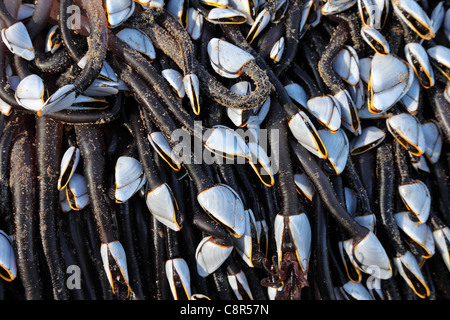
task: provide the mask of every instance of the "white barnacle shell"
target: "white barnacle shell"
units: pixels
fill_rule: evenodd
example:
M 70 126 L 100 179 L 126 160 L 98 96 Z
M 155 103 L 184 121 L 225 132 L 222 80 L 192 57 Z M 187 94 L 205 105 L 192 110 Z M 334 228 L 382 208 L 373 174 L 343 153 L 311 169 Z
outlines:
M 197 272 L 201 277 L 205 277 L 217 270 L 224 262 L 229 256 L 233 250 L 233 246 L 226 245 L 216 242 L 214 238 L 211 236 L 203 238 L 197 247 L 195 254 L 197 265 Z
M 413 155 L 409 153 L 410 157 L 410 160 L 412 165 L 416 171 L 423 171 L 427 173 L 430 173 L 431 171 L 426 160 L 424 155 L 422 155 L 419 157 Z
M 284 51 L 285 45 L 285 41 L 284 37 L 281 37 L 273 46 L 270 52 L 269 57 L 275 61 L 275 62 L 279 62 L 281 59 L 282 55 Z
M 414 69 L 415 73 L 418 78 L 420 83 L 423 87 L 427 89 L 433 86 L 435 82 L 433 69 L 428 57 L 427 51 L 425 49 L 420 43 L 411 42 L 406 44 L 404 49 L 406 58 L 407 60 Z
M 251 92 L 251 83 L 247 81 L 240 81 L 238 82 L 237 82 L 230 87 L 230 91 L 242 95 L 249 95 Z
M 123 80 L 119 78 L 117 82 L 118 82 L 118 89 L 124 91 L 128 91 L 129 89 L 126 84 Z
M 352 243 L 352 252 L 353 258 L 357 263 L 358 267 L 364 272 L 375 277 L 382 279 L 388 279 L 392 277 L 392 268 L 388 257 L 381 243 L 372 231 L 369 231 L 367 235 L 363 239 L 356 243 Z
M 99 73 L 98 78 L 98 79 L 116 83 L 118 82 L 118 79 L 114 71 L 107 61 L 102 62 L 102 67 Z M 82 69 L 84 69 L 89 59 L 88 54 L 85 54 L 77 63 L 78 66 Z
M 164 6 L 165 1 L 163 0 L 133 0 L 135 1 L 146 8 L 155 8 L 162 9 Z
M 388 0 L 358 0 L 358 6 L 360 17 L 362 21 L 364 26 L 371 27 L 377 29 L 382 29 L 387 18 L 390 4 Z
M 432 232 L 429 226 L 425 223 L 421 223 L 411 218 L 411 211 L 402 211 L 394 214 L 394 219 L 397 225 L 407 239 L 407 243 L 411 246 L 418 248 L 421 248 L 422 256 L 425 258 L 429 258 L 434 255 L 435 251 L 435 242 L 433 238 Z
M 71 110 L 79 110 L 100 109 L 104 109 L 108 106 L 108 102 L 106 99 L 102 98 L 97 98 L 91 97 L 80 94 L 78 94 L 75 99 L 73 103 L 69 108 Z
M 201 192 L 197 195 L 197 199 L 200 205 L 208 214 L 228 228 L 235 237 L 241 237 L 244 233 L 246 228 L 244 215 L 245 215 L 244 207 L 241 199 L 237 193 L 230 187 L 224 184 L 218 184 Z
M 411 210 L 416 216 L 420 223 L 425 223 L 429 216 L 431 205 L 431 196 L 429 191 L 426 185 L 422 181 L 418 180 L 415 180 L 410 183 L 404 184 L 398 186 L 398 190 L 401 198 L 409 210 Z
M 115 286 L 116 278 L 120 276 L 120 280 L 126 284 L 128 291 L 128 295 L 130 290 L 129 285 L 129 278 L 128 274 L 126 254 L 124 249 L 122 245 L 119 241 L 112 241 L 108 243 L 102 243 L 100 249 L 101 256 L 105 272 L 108 280 L 112 288 L 114 294 L 116 289 Z
M 221 125 L 217 125 L 212 127 L 211 132 L 210 130 L 209 135 L 205 135 L 204 146 L 209 150 L 213 152 L 221 155 L 226 158 L 234 159 L 235 157 L 239 157 L 248 158 L 249 153 L 247 145 L 243 139 L 236 131 L 229 128 Z
M 242 67 L 248 62 L 255 59 L 252 55 L 232 44 L 223 40 L 216 38 L 214 38 L 209 41 L 207 49 L 210 59 L 211 65 L 216 72 L 222 76 L 229 78 L 236 78 L 240 76 Z
M 204 21 L 204 17 L 203 15 L 199 13 L 199 11 L 194 8 L 189 8 L 188 11 L 188 25 L 187 30 L 193 40 L 197 40 L 200 38 L 202 31 Z
M 13 245 L 13 240 L 12 236 L 8 236 L 3 230 L 0 230 L 0 269 L 3 269 L 0 272 L 0 277 L 6 281 L 10 282 L 14 280 L 17 276 L 17 268 L 15 255 Z
M 109 81 L 118 83 L 118 78 L 115 73 L 113 69 L 109 64 L 107 61 L 103 61 L 102 68 L 100 71 L 98 78 Z
M 393 54 L 381 55 L 376 53 L 372 59 L 371 63 L 370 80 L 369 78 L 368 88 L 370 99 L 369 110 L 374 113 L 386 111 L 392 107 L 396 102 L 400 100 L 409 89 L 413 80 L 414 71 L 411 65 L 404 61 L 392 55 Z
M 252 295 L 251 290 L 244 272 L 240 270 L 232 275 L 229 271 L 227 276 L 228 282 L 235 295 L 238 300 L 249 300 L 247 299 L 253 300 L 253 296 Z
M 74 85 L 68 84 L 60 88 L 51 95 L 45 102 L 42 108 L 36 112 L 38 116 L 42 116 L 51 113 L 63 110 L 70 109 L 76 99 L 76 93 Z
M 306 92 L 302 86 L 301 86 L 297 83 L 291 83 L 289 84 L 288 84 L 284 87 L 286 91 L 290 97 L 292 99 L 297 103 L 304 108 L 306 108 L 307 102 L 307 96 Z
M 162 75 L 175 91 L 177 94 L 178 98 L 182 99 L 185 95 L 185 90 L 183 82 L 183 78 L 182 74 L 178 71 L 174 69 L 169 68 L 161 71 Z
M 233 238 L 233 242 L 235 245 L 236 251 L 247 264 L 247 265 L 251 267 L 255 267 L 253 263 L 253 255 L 255 247 L 254 243 L 260 243 L 260 236 L 261 230 L 260 226 L 255 219 L 252 209 L 247 209 L 249 210 L 245 210 L 244 219 L 246 220 L 245 223 L 246 228 L 244 233 L 241 237 L 237 238 Z
M 341 118 L 341 126 L 356 135 L 359 135 L 361 131 L 360 122 L 357 109 L 349 93 L 346 89 L 342 89 L 334 95 L 335 99 L 339 102 L 340 106 Z
M 285 14 L 289 6 L 289 2 L 286 0 L 281 0 L 277 2 L 277 3 L 271 14 L 271 22 L 277 24 L 275 23 L 279 23 L 285 16 Z
M 249 209 L 245 211 L 244 217 L 245 221 L 245 230 L 242 236 L 238 238 L 233 239 L 234 245 L 235 243 L 236 251 L 242 258 L 250 267 L 254 267 L 252 260 L 253 247 L 253 243 L 252 226 L 254 219 L 253 210 Z
M 96 97 L 100 97 L 111 96 L 117 94 L 119 91 L 119 83 L 114 81 L 110 81 L 98 78 L 93 81 L 93 82 L 87 89 L 83 91 L 83 94 L 87 96 Z
M 60 189 L 58 196 L 59 200 L 59 204 L 61 209 L 63 213 L 67 213 L 71 211 L 72 209 L 67 198 L 66 191 L 67 190 L 63 189 L 61 191 Z
M 143 169 L 142 165 L 139 160 L 132 157 L 126 156 L 120 156 L 117 160 L 115 168 L 115 196 L 116 202 L 125 202 L 135 194 L 145 183 L 147 181 Z
M 426 50 L 430 59 L 431 57 L 431 62 L 435 65 L 438 70 L 443 73 L 444 76 L 448 79 L 450 79 L 450 71 L 449 73 L 450 65 L 450 50 L 448 47 L 441 45 L 435 45 Z
M 332 62 L 332 66 L 336 73 L 344 80 L 351 85 L 356 86 L 359 82 L 360 77 L 359 62 L 358 54 L 354 48 L 346 44 L 343 49 L 342 48 Z
M 334 132 L 338 131 L 341 126 L 341 115 L 340 104 L 333 95 L 327 94 L 322 96 L 318 96 L 311 98 L 307 101 L 307 108 L 310 114 L 311 114 L 322 124 L 327 127 L 330 131 Z
M 414 78 L 410 88 L 400 100 L 400 102 L 411 115 L 415 115 L 417 112 L 419 106 L 420 92 L 420 86 L 421 86 L 418 79 L 416 75 L 414 75 Z
M 146 204 L 149 210 L 155 218 L 160 222 L 165 225 L 169 228 L 175 231 L 179 231 L 182 227 L 182 222 L 180 219 L 178 211 L 179 210 L 177 202 L 168 184 L 164 183 L 157 187 L 152 190 L 148 190 L 145 197 Z
M 440 253 L 443 260 L 448 269 L 450 270 L 450 229 L 446 226 L 442 228 L 439 228 L 433 231 L 433 235 L 434 241 L 439 252 Z
M 299 143 L 306 149 L 313 154 L 319 158 L 323 159 L 327 158 L 327 150 L 319 134 L 314 125 L 309 118 L 303 111 L 299 111 L 290 119 L 288 123 L 290 130 Z
M 252 111 L 245 111 L 241 109 L 229 108 L 229 106 L 226 110 L 228 117 L 233 123 L 234 125 L 239 126 L 245 126 Z M 250 82 L 246 81 L 239 81 L 230 87 L 230 91 L 242 95 L 247 95 L 251 93 L 251 86 Z
M 446 37 L 449 42 L 450 40 L 450 8 L 445 12 L 444 25 L 444 32 Z
M 377 300 L 385 300 L 385 295 L 382 288 L 381 287 L 381 279 L 374 277 L 368 277 L 366 281 L 366 286 L 369 291 L 369 292 L 373 298 Z
M 334 170 L 339 176 L 345 168 L 350 153 L 349 142 L 346 133 L 342 130 L 338 130 L 335 134 L 326 129 L 320 129 L 318 132 L 327 150 L 328 157 L 327 158 L 329 162 L 332 166 Z
M 11 113 L 12 109 L 11 105 L 7 104 L 6 102 L 1 99 L 0 100 L 0 112 L 4 115 L 9 116 Z
M 177 286 L 181 285 L 184 290 L 183 291 L 190 300 L 191 294 L 191 284 L 190 273 L 189 268 L 186 262 L 183 258 L 173 258 L 175 259 L 170 259 L 166 261 L 165 265 L 166 277 L 169 283 L 169 286 L 171 290 L 174 300 L 179 300 L 177 289 Z M 175 282 L 180 281 L 180 284 Z
M 196 74 L 188 74 L 184 76 L 183 81 L 185 92 L 187 96 L 188 97 L 192 108 L 195 114 L 198 115 L 200 114 L 200 102 L 199 98 L 200 94 L 200 82 Z
M 443 142 L 439 126 L 438 125 L 435 120 L 430 120 L 421 124 L 422 129 L 425 139 L 425 154 L 431 163 L 435 163 L 439 160 L 442 149 Z
M 244 127 L 247 126 L 250 132 L 253 130 L 256 142 L 257 140 L 257 132 L 261 123 L 263 122 L 270 108 L 271 101 L 269 96 L 265 102 L 258 106 L 250 110 L 245 110 L 227 107 L 226 111 L 229 118 L 236 126 Z M 230 87 L 230 91 L 242 95 L 250 95 L 252 90 L 251 83 L 247 81 L 239 81 Z
M 354 216 L 356 214 L 358 207 L 358 202 L 355 193 L 350 188 L 346 187 L 344 187 L 344 194 L 345 206 L 346 208 L 348 213 L 352 216 Z
M 212 8 L 209 12 L 205 19 L 210 22 L 214 24 L 242 24 L 246 23 L 247 19 L 246 15 L 241 11 L 230 8 Z
M 394 264 L 402 277 L 405 281 L 418 296 L 423 299 L 430 295 L 430 291 L 421 270 L 416 258 L 410 251 L 406 251 L 406 253 L 402 255 L 394 257 L 393 260 Z
M 201 3 L 207 6 L 214 7 L 222 8 L 231 7 L 229 6 L 233 7 L 234 6 L 231 6 L 229 1 L 227 0 L 200 0 Z
M 177 18 L 181 24 L 185 27 L 187 22 L 188 1 L 184 0 L 169 0 L 166 5 L 165 9 Z
M 135 2 L 131 0 L 105 0 L 105 4 L 108 22 L 112 29 L 120 25 L 130 17 L 133 13 L 135 9 Z
M 89 202 L 89 196 L 86 181 L 84 177 L 80 174 L 74 173 L 70 179 L 65 189 L 66 191 L 66 195 L 69 205 L 72 210 L 80 210 L 84 208 Z
M 3 41 L 6 46 L 12 53 L 17 55 L 29 61 L 33 60 L 35 57 L 35 53 L 32 42 L 28 33 L 27 29 L 23 23 L 19 21 L 7 28 L 2 29 L 1 35 Z
M 371 69 L 371 65 L 373 57 L 371 56 L 367 57 L 366 57 L 359 59 L 359 66 L 360 74 L 360 78 L 363 82 L 363 83 L 367 85 L 369 83 L 370 79 Z
M 278 287 L 273 287 L 269 286 L 267 289 L 267 295 L 270 301 L 271 300 L 275 300 L 278 293 L 279 291 L 280 293 L 283 289 L 283 284 Z
M 357 265 L 354 259 L 353 252 L 353 238 L 348 239 L 339 241 L 338 243 L 338 247 L 342 262 L 345 268 L 347 275 L 351 281 L 357 283 L 361 282 L 362 277 L 361 275 L 361 271 Z
M 361 78 L 360 79 L 360 80 L 357 86 L 347 85 L 347 90 L 355 106 L 358 111 L 359 112 L 366 103 L 367 106 L 366 99 L 366 89 L 364 84 Z
M 376 29 L 371 27 L 363 26 L 361 29 L 361 35 L 364 41 L 377 53 L 383 55 L 389 54 L 390 52 L 390 47 L 385 37 L 380 31 Z
M 298 193 L 302 194 L 311 201 L 312 201 L 315 194 L 315 188 L 314 186 L 308 177 L 303 173 L 299 174 L 294 174 L 294 181 Z
M 211 298 L 203 294 L 198 294 L 196 293 L 191 295 L 190 300 L 211 300 Z
M 309 21 L 313 15 L 320 16 L 321 16 L 321 11 L 319 10 L 315 10 L 317 9 L 316 4 L 313 0 L 305 0 L 301 5 L 300 23 L 299 28 L 299 38 L 303 37 L 303 36 L 308 29 L 310 25 L 312 25 L 313 24 Z
M 304 272 L 308 271 L 309 262 L 311 251 L 311 227 L 307 215 L 304 213 L 294 215 L 286 216 L 279 214 L 276 215 L 274 223 L 274 230 L 278 256 L 279 265 L 283 259 L 282 248 L 284 242 L 291 241 L 295 248 L 295 251 L 298 262 Z M 287 227 L 289 231 L 289 239 L 284 239 L 284 231 Z
M 16 101 L 24 108 L 35 112 L 39 111 L 43 108 L 45 101 L 45 97 L 46 92 L 45 88 L 44 83 L 41 77 L 35 74 L 32 74 L 22 79 L 16 89 L 15 94 Z
M 260 179 L 263 184 L 269 187 L 272 187 L 274 183 L 274 175 L 270 159 L 267 154 L 263 147 L 257 143 L 253 142 L 250 142 L 247 144 L 248 148 L 248 155 L 249 163 L 252 168 Z
M 414 1 L 402 0 L 392 0 L 392 4 L 395 14 L 410 28 L 414 31 L 422 38 L 426 40 L 429 40 L 435 36 L 430 18 L 429 18 L 424 10 L 418 3 Z
M 385 131 L 384 131 L 379 128 L 375 126 L 368 126 L 363 128 L 360 135 L 353 138 L 350 143 L 350 155 L 357 155 L 367 151 L 377 146 L 384 140 L 386 135 Z
M 354 300 L 374 300 L 369 292 L 365 286 L 360 282 L 356 282 L 348 281 L 342 286 L 342 290 L 344 291 L 346 295 L 351 297 Z
M 447 101 L 448 102 L 450 103 L 450 84 L 448 84 L 444 90 L 443 94 L 445 98 Z
M 270 109 L 271 101 L 270 96 L 268 96 L 266 100 L 259 106 L 253 109 L 252 108 L 253 114 L 249 117 L 247 125 L 249 129 L 255 129 L 261 125 L 261 124 L 265 119 Z
M 57 25 L 53 25 L 55 26 L 51 27 L 47 34 L 45 44 L 45 52 L 47 53 L 49 52 L 53 54 L 53 53 L 57 51 L 57 49 L 61 46 L 62 42 L 61 41 L 57 42 L 53 41 L 55 40 L 55 36 L 59 28 L 59 26 Z
M 181 169 L 181 161 L 180 157 L 176 154 L 174 152 L 167 140 L 161 132 L 157 131 L 148 134 L 148 139 L 151 145 L 156 151 L 168 164 L 173 170 L 178 171 Z
M 262 32 L 269 23 L 271 19 L 271 14 L 269 10 L 265 8 L 258 14 L 249 31 L 246 37 L 246 40 L 250 43 Z
M 60 175 L 58 181 L 58 190 L 65 188 L 76 169 L 79 162 L 81 156 L 80 154 L 80 150 L 74 146 L 71 146 L 65 151 L 61 160 L 60 169 Z
M 244 272 L 240 270 L 238 273 L 234 274 L 228 274 L 227 276 L 228 282 L 235 295 L 238 300 L 244 300 L 244 296 L 243 298 L 241 289 L 246 294 L 245 298 L 249 298 L 253 300 L 253 296 L 251 292 L 251 290 Z
M 132 48 L 146 56 L 151 60 L 154 60 L 156 56 L 156 52 L 153 44 L 149 36 L 141 30 L 133 28 L 124 28 L 116 34 L 117 37 Z
M 244 13 L 246 16 L 247 20 L 247 24 L 251 25 L 254 21 L 256 17 L 257 13 L 257 5 L 258 1 L 252 0 L 229 0 L 228 2 L 230 7 L 240 11 Z
M 408 113 L 399 113 L 401 114 L 394 115 L 390 117 L 386 120 L 388 130 L 397 140 L 400 144 L 413 154 L 417 156 L 422 155 L 425 151 L 425 139 L 421 125 L 416 118 Z
M 36 5 L 32 3 L 21 3 L 17 14 L 17 20 L 24 20 L 30 18 L 33 14 L 35 10 Z
M 358 117 L 361 119 L 385 119 L 388 115 L 388 113 L 386 112 L 373 113 L 369 110 L 367 101 L 365 101 L 363 105 L 359 110 L 358 108 Z
M 321 11 L 323 15 L 333 15 L 344 11 L 350 8 L 355 4 L 356 4 L 356 0 L 328 0 L 322 7 Z
M 369 230 L 373 232 L 375 232 L 377 220 L 375 214 L 364 214 L 366 215 L 362 215 L 356 216 L 354 217 L 355 221 L 356 221 L 361 225 L 365 227 Z

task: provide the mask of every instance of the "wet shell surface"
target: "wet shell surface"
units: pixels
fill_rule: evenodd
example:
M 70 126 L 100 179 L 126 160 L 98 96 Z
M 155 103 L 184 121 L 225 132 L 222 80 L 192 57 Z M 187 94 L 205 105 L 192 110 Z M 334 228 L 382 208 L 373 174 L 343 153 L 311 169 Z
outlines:
M 199 315 L 197 306 L 174 308 L 175 300 L 229 300 L 228 308 L 246 300 L 246 313 L 263 300 L 450 300 L 449 162 L 450 122 L 450 1 L 376 0 L 134 0 L 34 1 L 0 0 L 1 37 L 0 72 L 0 300 L 169 300 L 162 312 Z M 281 316 L 292 307 L 298 315 L 302 305 L 283 304 Z

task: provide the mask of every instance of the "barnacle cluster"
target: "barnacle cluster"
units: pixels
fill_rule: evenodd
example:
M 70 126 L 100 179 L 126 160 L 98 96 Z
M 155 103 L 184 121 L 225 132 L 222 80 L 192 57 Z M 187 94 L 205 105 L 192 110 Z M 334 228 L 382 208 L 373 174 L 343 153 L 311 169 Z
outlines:
M 444 300 L 450 298 L 450 196 L 449 188 L 450 96 L 450 1 L 416 0 L 40 0 L 36 1 L 0 0 L 0 298 L 22 300 L 200 300 L 316 300 Z

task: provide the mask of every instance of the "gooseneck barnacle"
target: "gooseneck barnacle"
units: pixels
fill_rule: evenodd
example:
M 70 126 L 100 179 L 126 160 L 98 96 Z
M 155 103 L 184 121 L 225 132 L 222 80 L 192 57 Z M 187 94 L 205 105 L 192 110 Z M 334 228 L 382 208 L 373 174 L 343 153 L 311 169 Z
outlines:
M 9 300 L 314 300 L 368 300 L 449 299 L 450 277 L 449 185 L 450 99 L 449 1 L 375 0 L 232 0 L 42 0 L 36 1 L 0 0 L 0 297 Z

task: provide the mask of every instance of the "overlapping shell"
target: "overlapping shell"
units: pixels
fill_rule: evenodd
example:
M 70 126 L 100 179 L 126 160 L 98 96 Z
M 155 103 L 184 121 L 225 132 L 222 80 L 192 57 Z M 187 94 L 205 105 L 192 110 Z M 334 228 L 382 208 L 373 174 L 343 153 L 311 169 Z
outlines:
M 133 299 L 140 295 L 131 288 L 140 283 L 136 271 L 146 263 L 141 259 L 154 251 L 139 247 L 151 231 L 159 251 L 175 235 L 175 247 L 165 247 L 155 269 L 156 282 L 166 281 L 173 299 L 209 299 L 191 279 L 209 280 L 214 273 L 214 288 L 227 287 L 233 299 L 253 299 L 261 295 L 260 284 L 266 287 L 264 294 L 270 299 L 300 297 L 301 289 L 309 283 L 317 297 L 328 296 L 318 285 L 317 270 L 308 274 L 310 267 L 323 267 L 313 239 L 316 232 L 334 231 L 325 235 L 334 242 L 326 249 L 339 251 L 341 258 L 330 275 L 343 275 L 331 296 L 340 299 L 368 300 L 384 298 L 379 282 L 398 275 L 395 281 L 403 280 L 420 299 L 433 297 L 430 273 L 423 272 L 422 264 L 437 252 L 450 270 L 450 233 L 444 223 L 436 224 L 436 211 L 441 215 L 446 201 L 441 193 L 447 178 L 441 166 L 447 157 L 449 84 L 450 51 L 444 40 L 450 40 L 449 4 L 403 0 L 305 0 L 300 3 L 284 0 L 199 0 L 104 0 L 102 4 L 108 26 L 108 33 L 128 45 L 124 53 L 108 43 L 108 54 L 99 73 L 82 92 L 69 83 L 87 64 L 88 54 L 78 61 L 66 54 L 59 24 L 43 28 L 45 43 L 35 49 L 27 27 L 38 5 L 22 4 L 16 18 L 5 19 L 2 37 L 7 53 L 4 63 L 4 86 L 0 103 L 4 133 L 8 127 L 8 117 L 19 110 L 28 116 L 64 118 L 64 152 L 60 160 L 58 181 L 55 185 L 64 219 L 73 219 L 92 203 L 87 181 L 90 177 L 73 135 L 72 126 L 83 126 L 91 120 L 70 125 L 70 115 L 90 116 L 93 111 L 107 115 L 90 124 L 102 127 L 102 143 L 108 143 L 103 161 L 117 165 L 108 166 L 104 199 L 109 205 L 134 210 L 127 218 L 114 211 L 103 221 L 97 217 L 97 228 L 111 217 L 112 227 L 122 241 L 101 241 L 100 253 L 105 276 L 113 294 L 127 287 L 126 298 Z M 376 205 L 380 202 L 365 174 L 371 169 L 374 176 L 381 172 L 384 164 L 379 147 L 398 142 L 409 162 L 400 184 L 398 175 L 392 176 L 396 209 L 405 209 L 392 215 L 397 226 L 388 226 L 362 205 L 367 195 Z M 201 149 L 248 167 L 228 170 L 228 166 L 203 164 L 195 168 L 205 173 L 200 182 L 194 178 L 187 159 L 179 157 L 166 129 L 165 117 L 173 117 L 173 124 L 189 132 L 192 121 L 203 120 Z M 287 145 L 304 147 L 313 168 L 304 168 L 305 163 L 291 157 L 289 146 L 281 155 L 288 159 L 288 179 L 279 181 L 279 168 L 272 166 L 277 145 L 264 145 L 263 135 L 279 101 L 288 127 Z M 145 126 L 145 142 L 150 148 L 160 184 L 150 183 L 138 154 L 131 127 L 134 111 Z M 10 282 L 18 276 L 13 247 L 14 238 L 0 229 L 0 277 Z M 152 64 L 159 73 L 146 78 L 132 71 L 141 87 L 125 80 L 129 74 L 120 67 L 136 57 Z M 363 40 L 340 43 L 334 57 L 320 56 L 335 26 L 342 23 L 350 36 Z M 266 79 L 254 79 L 251 74 L 256 67 L 270 79 L 263 98 L 253 105 L 226 105 L 231 96 L 246 101 Z M 59 71 L 48 77 L 40 63 L 54 57 L 68 59 L 73 65 L 62 73 L 59 81 L 48 85 L 47 81 L 57 75 Z M 406 250 L 400 251 L 378 235 L 379 228 L 398 228 Z M 140 98 L 145 99 L 154 93 L 168 113 L 153 114 L 151 103 L 145 107 L 133 100 L 142 89 L 150 89 Z M 351 159 L 366 190 L 351 189 L 346 170 Z M 314 60 L 326 59 L 339 90 L 330 87 Z M 162 92 L 150 82 L 150 78 L 168 82 L 175 104 L 168 106 Z M 191 221 L 195 227 L 202 212 L 216 233 L 202 230 L 190 239 Z M 156 18 L 162 12 L 173 15 L 181 27 L 165 30 Z M 314 209 L 324 209 L 336 219 L 320 230 L 320 212 Z M 79 41 L 94 30 L 83 21 L 82 30 L 71 34 Z M 294 63 L 305 69 L 307 76 L 294 73 L 289 67 Z M 294 211 L 287 214 L 282 210 L 296 196 Z M 306 61 L 301 45 L 317 54 Z M 184 50 L 181 40 L 191 41 L 195 51 Z M 329 204 L 339 198 L 335 204 L 342 215 L 338 217 Z M 125 98 L 118 112 L 109 106 Z M 324 194 L 318 179 L 327 187 L 336 191 Z M 136 249 L 140 252 L 127 261 L 128 250 Z M 342 221 L 347 220 L 362 228 L 350 229 Z M 32 72 L 16 72 L 22 67 L 29 65 Z M 347 19 L 349 14 L 360 19 L 358 24 Z M 143 218 L 141 204 L 152 216 Z M 19 130 L 35 133 L 28 124 Z M 248 168 L 259 180 L 246 175 Z M 264 43 L 268 34 L 277 36 Z M 322 208 L 315 208 L 318 200 L 322 200 Z M 117 127 L 108 125 L 112 121 L 119 123 Z M 255 268 L 264 268 L 260 275 Z

